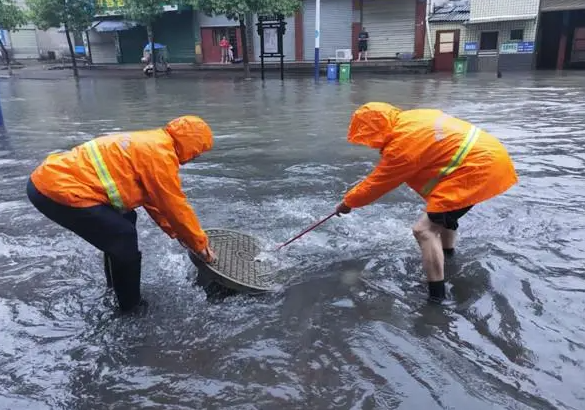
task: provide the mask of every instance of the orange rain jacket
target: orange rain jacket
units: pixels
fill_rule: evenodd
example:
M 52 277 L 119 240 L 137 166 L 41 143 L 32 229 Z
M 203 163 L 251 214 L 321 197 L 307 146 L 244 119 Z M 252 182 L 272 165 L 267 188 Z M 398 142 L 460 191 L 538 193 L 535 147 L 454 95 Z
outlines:
M 371 203 L 390 191 L 405 183 L 422 196 L 427 203 L 427 212 L 447 212 L 471 206 L 501 194 L 517 183 L 518 179 L 512 162 L 505 148 L 495 137 L 465 121 L 450 116 L 439 110 L 426 109 L 402 110 L 386 103 L 371 102 L 362 106 L 353 114 L 348 133 L 349 143 L 364 145 L 380 151 L 382 157 L 378 165 L 368 177 L 345 195 L 344 202 L 350 208 L 362 207 Z M 467 136 L 476 135 L 475 143 L 469 145 L 470 149 L 457 167 L 457 155 Z M 429 182 L 434 179 L 436 183 L 428 192 Z M 452 172 L 440 177 L 448 169 Z
M 201 118 L 194 116 L 185 116 L 173 120 L 163 128 L 104 136 L 95 139 L 100 153 L 119 192 L 125 211 L 143 206 L 156 223 L 171 237 L 180 239 L 191 249 L 197 252 L 203 251 L 208 245 L 208 238 L 200 226 L 198 219 L 181 188 L 179 173 L 179 165 L 187 162 L 213 148 L 213 138 L 211 129 Z M 80 208 L 106 204 L 111 205 L 109 197 L 94 168 L 85 144 L 64 153 L 50 155 L 31 175 L 32 182 L 41 193 L 62 205 Z

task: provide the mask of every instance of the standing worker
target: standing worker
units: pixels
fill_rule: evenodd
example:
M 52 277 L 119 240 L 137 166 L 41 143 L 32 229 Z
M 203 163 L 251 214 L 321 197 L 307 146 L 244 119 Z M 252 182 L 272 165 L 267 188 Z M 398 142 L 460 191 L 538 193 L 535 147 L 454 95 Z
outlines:
M 505 148 L 495 137 L 467 122 L 450 116 L 439 110 L 419 109 L 403 111 L 387 103 L 372 102 L 362 106 L 353 114 L 348 133 L 348 142 L 367 146 L 380 151 L 381 159 L 377 166 L 367 178 L 348 192 L 343 201 L 337 208 L 337 214 L 347 214 L 354 208 L 366 206 L 405 182 L 427 202 L 426 212 L 413 227 L 413 232 L 422 252 L 423 267 L 427 276 L 430 301 L 439 302 L 445 299 L 444 270 L 444 258 L 453 254 L 459 219 L 475 205 L 503 193 L 517 183 L 518 179 L 512 162 Z
M 215 257 L 208 245 L 208 239 L 182 190 L 179 175 L 179 167 L 213 148 L 213 138 L 211 129 L 201 118 L 193 116 L 183 116 L 172 121 L 164 128 L 111 135 L 94 139 L 64 153 L 50 155 L 32 174 L 27 186 L 27 195 L 32 204 L 48 218 L 73 232 L 105 253 L 104 260 L 107 285 L 113 288 L 122 311 L 129 311 L 141 303 L 140 289 L 142 256 L 139 250 L 136 226 L 137 215 L 134 209 L 143 206 L 156 223 L 172 238 L 176 238 L 205 261 L 211 262 Z

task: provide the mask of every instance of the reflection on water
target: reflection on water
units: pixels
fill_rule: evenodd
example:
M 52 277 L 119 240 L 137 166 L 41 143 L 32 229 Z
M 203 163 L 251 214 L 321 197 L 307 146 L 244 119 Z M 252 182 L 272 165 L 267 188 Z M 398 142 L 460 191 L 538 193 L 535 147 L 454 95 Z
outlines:
M 260 82 L 177 80 L 82 80 L 78 86 L 68 81 L 1 81 L 0 93 L 9 133 L 0 138 L 0 323 L 3 329 L 0 356 L 0 408 L 86 408 L 389 409 L 582 409 L 584 405 L 585 326 L 583 322 L 585 282 L 585 181 L 583 173 L 585 158 L 585 84 L 578 75 L 552 76 L 539 75 L 498 79 L 409 77 L 358 79 L 352 84 L 336 85 L 301 79 Z M 183 185 L 205 226 L 237 229 L 259 236 L 269 249 L 330 212 L 347 188 L 372 169 L 377 153 L 347 144 L 345 137 L 351 111 L 366 101 L 388 101 L 404 108 L 438 107 L 488 129 L 501 138 L 512 154 L 521 182 L 505 195 L 477 207 L 462 220 L 458 255 L 447 263 L 446 273 L 455 305 L 450 310 L 427 305 L 419 253 L 409 230 L 423 208 L 417 196 L 403 186 L 374 205 L 333 220 L 286 248 L 280 256 L 287 285 L 278 293 L 259 298 L 229 297 L 221 303 L 210 303 L 204 291 L 195 285 L 193 268 L 182 247 L 170 240 L 140 211 L 140 242 L 144 255 L 143 292 L 151 307 L 143 316 L 115 318 L 112 311 L 113 295 L 105 290 L 100 257 L 92 247 L 43 218 L 24 198 L 26 177 L 48 152 L 67 149 L 100 133 L 159 126 L 179 115 L 195 113 L 207 119 L 217 135 L 215 150 L 182 169 Z

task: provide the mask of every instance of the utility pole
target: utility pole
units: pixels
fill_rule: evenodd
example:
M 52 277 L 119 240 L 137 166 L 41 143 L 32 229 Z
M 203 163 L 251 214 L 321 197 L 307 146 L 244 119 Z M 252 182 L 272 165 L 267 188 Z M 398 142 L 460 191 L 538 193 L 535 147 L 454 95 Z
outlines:
M 320 36 L 320 9 L 321 7 L 320 0 L 316 0 L 315 28 L 315 80 L 318 82 L 320 74 L 319 68 Z

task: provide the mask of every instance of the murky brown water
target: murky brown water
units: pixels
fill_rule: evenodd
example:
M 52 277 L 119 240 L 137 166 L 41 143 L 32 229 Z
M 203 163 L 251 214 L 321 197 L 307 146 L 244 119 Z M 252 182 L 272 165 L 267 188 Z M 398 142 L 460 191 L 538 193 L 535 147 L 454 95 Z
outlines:
M 71 81 L 0 81 L 0 92 L 9 133 L 0 140 L 0 409 L 447 409 L 585 409 L 585 218 L 582 211 L 585 205 L 585 77 L 575 74 L 560 76 L 532 74 L 495 79 L 469 78 L 395 77 L 389 80 L 360 77 L 351 85 L 314 84 L 311 79 L 259 82 L 163 79 L 157 81 L 102 79 Z M 214 152 L 183 168 L 184 186 L 205 227 L 225 227 L 252 233 L 273 246 L 331 211 L 349 185 L 370 171 L 378 153 L 346 144 L 346 128 L 352 111 L 361 103 L 374 100 L 391 102 L 402 107 L 437 107 L 472 121 L 498 135 L 508 147 L 518 169 L 520 184 L 503 196 L 479 206 L 461 221 L 459 255 L 447 265 L 447 276 L 457 305 L 452 311 L 425 305 L 419 252 L 409 230 L 424 206 L 405 186 L 373 205 L 331 222 L 287 248 L 286 255 L 292 283 L 280 293 L 259 299 L 231 298 L 220 304 L 209 304 L 202 289 L 193 286 L 194 271 L 183 249 L 157 229 L 142 210 L 139 215 L 140 243 L 144 255 L 143 292 L 151 307 L 143 317 L 112 318 L 113 295 L 106 293 L 100 255 L 92 247 L 42 217 L 25 199 L 27 174 L 52 150 L 69 148 L 103 132 L 159 126 L 175 116 L 195 112 L 209 121 L 218 137 Z

